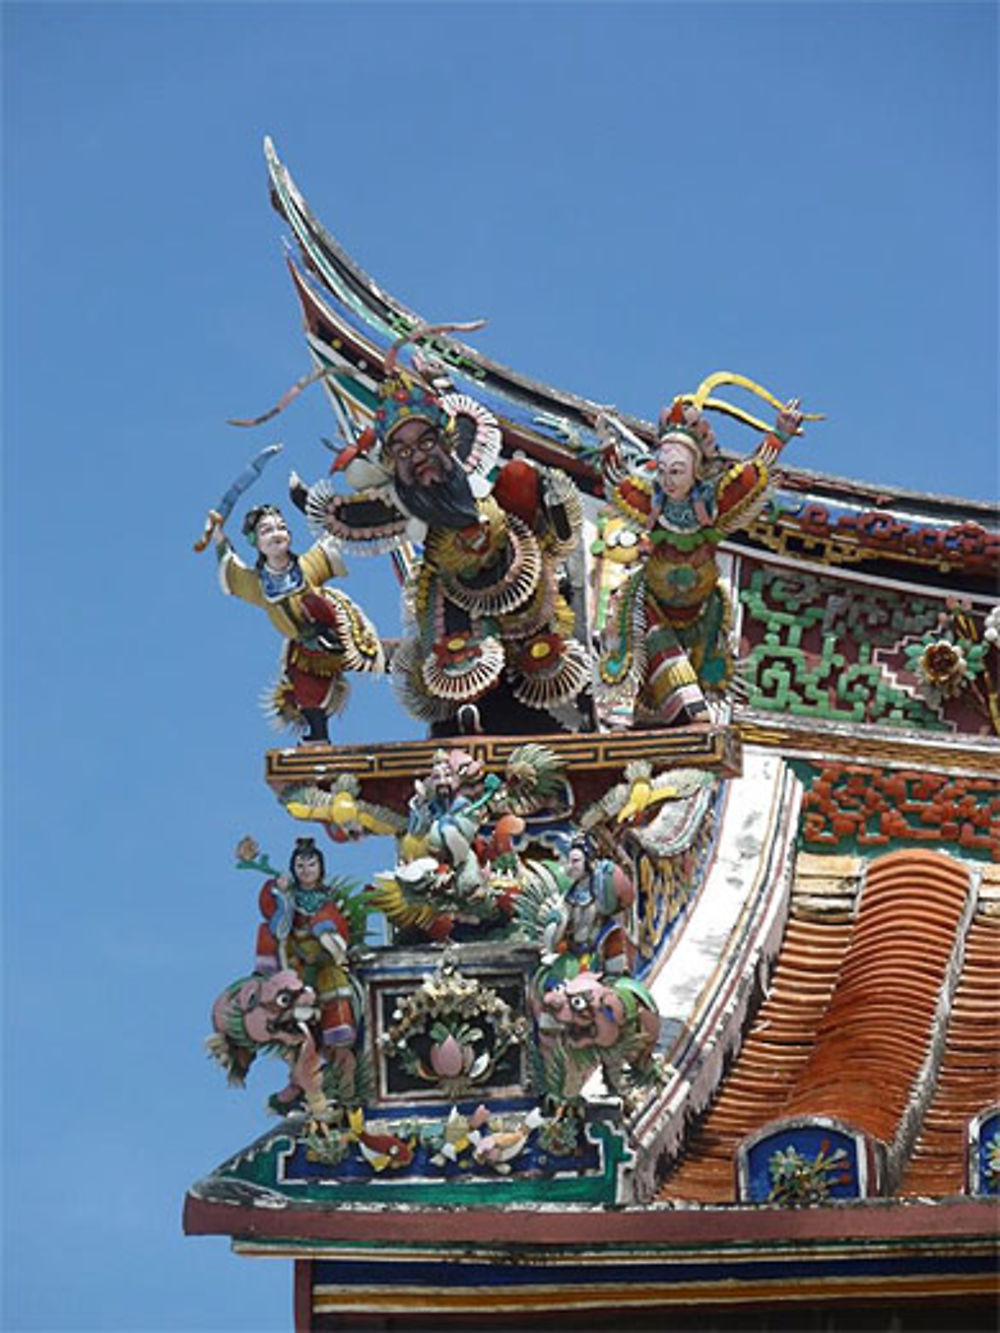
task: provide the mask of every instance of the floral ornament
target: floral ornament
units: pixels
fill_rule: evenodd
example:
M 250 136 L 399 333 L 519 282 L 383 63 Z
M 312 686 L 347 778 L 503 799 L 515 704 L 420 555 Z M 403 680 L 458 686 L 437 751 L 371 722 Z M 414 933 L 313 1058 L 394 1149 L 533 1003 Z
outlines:
M 333 1129 L 323 1133 L 312 1129 L 305 1137 L 307 1160 L 321 1162 L 326 1165 L 337 1166 L 349 1156 L 354 1138 L 350 1131 Z
M 426 975 L 420 988 L 407 997 L 391 1014 L 392 1024 L 380 1040 L 388 1059 L 398 1059 L 409 1074 L 436 1085 L 447 1095 L 457 1096 L 488 1080 L 508 1048 L 523 1041 L 528 1032 L 524 1019 L 515 1017 L 509 1005 L 493 990 L 460 973 L 452 957 L 446 956 L 435 973 Z
M 1000 1130 L 997 1130 L 987 1141 L 985 1145 L 983 1169 L 982 1173 L 987 1192 L 992 1194 L 1000 1191 Z
M 259 843 L 250 835 L 245 835 L 238 843 L 235 849 L 236 868 L 254 870 L 272 876 L 282 873 L 271 864 L 267 853 L 261 854 Z
M 577 698 L 590 683 L 590 663 L 581 645 L 576 640 L 563 638 L 558 632 L 536 634 L 520 647 L 514 667 L 514 696 L 530 707 L 546 709 L 563 705 Z
M 478 639 L 472 636 L 463 634 L 456 634 L 433 644 L 432 650 L 442 666 L 456 665 L 477 660 L 480 651 Z
M 843 1147 L 831 1152 L 829 1140 L 822 1139 L 819 1152 L 813 1160 L 806 1159 L 792 1144 L 784 1151 L 776 1150 L 768 1160 L 768 1170 L 773 1183 L 767 1201 L 793 1206 L 821 1203 L 828 1201 L 831 1186 L 838 1184 L 850 1184 L 852 1180 L 847 1152 Z
M 907 668 L 915 675 L 928 702 L 939 709 L 946 700 L 965 695 L 970 703 L 989 719 L 995 732 L 1000 735 L 1000 706 L 994 672 L 985 670 L 988 655 L 997 655 L 1000 644 L 1000 606 L 992 608 L 981 624 L 973 617 L 970 603 L 957 598 L 948 598 L 937 628 L 905 647 Z
M 528 674 L 549 670 L 562 651 L 563 641 L 560 635 L 553 633 L 537 635 L 526 648 L 519 664 L 521 670 Z
M 539 1128 L 538 1137 L 538 1147 L 553 1156 L 571 1156 L 579 1150 L 582 1134 L 582 1121 L 580 1117 L 570 1114 L 565 1114 L 565 1108 L 561 1108 L 554 1116 Z
M 258 844 L 251 835 L 246 835 L 238 843 L 235 850 L 236 859 L 239 861 L 250 862 L 254 861 L 258 854 L 260 849 Z
M 962 690 L 969 674 L 968 664 L 962 646 L 945 639 L 939 639 L 926 644 L 917 662 L 917 673 L 924 684 L 947 698 L 957 696 Z

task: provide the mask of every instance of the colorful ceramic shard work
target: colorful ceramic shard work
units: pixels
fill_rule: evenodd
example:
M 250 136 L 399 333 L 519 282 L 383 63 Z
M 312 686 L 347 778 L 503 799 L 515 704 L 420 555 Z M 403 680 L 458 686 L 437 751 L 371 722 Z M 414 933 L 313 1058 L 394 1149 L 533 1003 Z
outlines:
M 1000 1110 L 990 1109 L 975 1117 L 970 1125 L 970 1188 L 973 1193 L 994 1197 L 1000 1194 Z
M 1000 779 L 952 777 L 942 774 L 896 768 L 882 770 L 859 764 L 810 764 L 796 761 L 795 768 L 806 786 L 801 831 L 802 845 L 812 850 L 846 853 L 866 849 L 892 850 L 904 846 L 955 844 L 968 857 L 1000 861 Z
M 867 1151 L 863 1138 L 827 1121 L 787 1121 L 779 1128 L 758 1134 L 742 1147 L 737 1158 L 743 1201 L 794 1207 L 820 1205 L 836 1199 L 860 1197 L 869 1190 L 865 1162 Z
M 324 1329 L 346 1315 L 552 1315 L 627 1309 L 756 1308 L 823 1305 L 831 1294 L 883 1307 L 897 1296 L 980 1302 L 993 1278 L 989 1197 L 998 1189 L 995 1090 L 1000 1074 L 1000 612 L 992 576 L 999 540 L 992 508 L 795 471 L 837 454 L 835 427 L 743 374 L 717 371 L 669 396 L 654 425 L 584 400 L 496 365 L 467 340 L 479 324 L 426 324 L 370 280 L 320 225 L 268 143 L 271 199 L 294 237 L 291 272 L 311 365 L 268 412 L 241 419 L 196 551 L 214 544 L 222 590 L 262 610 L 283 647 L 264 712 L 292 734 L 263 760 L 287 833 L 264 849 L 249 835 L 236 846 L 236 871 L 255 888 L 243 967 L 211 1004 L 209 1050 L 233 1084 L 265 1080 L 270 1125 L 189 1191 L 186 1229 L 231 1235 L 238 1250 L 296 1257 L 297 1326 Z M 402 588 L 402 616 L 383 643 L 367 608 L 343 590 L 348 561 L 387 558 Z M 385 691 L 378 736 L 349 746 L 332 734 L 357 672 Z M 314 384 L 326 392 L 339 439 L 329 454 L 296 437 L 295 400 Z M 276 447 L 246 436 L 282 411 L 298 468 L 277 486 Z M 392 711 L 419 721 L 424 739 L 393 740 Z
M 1000 1132 L 994 1132 L 992 1136 L 986 1140 L 981 1180 L 984 1193 L 993 1194 L 1000 1194 Z

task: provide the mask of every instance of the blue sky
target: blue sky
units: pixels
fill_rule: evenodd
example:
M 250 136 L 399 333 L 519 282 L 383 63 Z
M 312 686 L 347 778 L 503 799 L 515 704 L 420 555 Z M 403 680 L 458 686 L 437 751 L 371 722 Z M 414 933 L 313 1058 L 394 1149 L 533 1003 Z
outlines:
M 247 830 L 281 860 L 296 832 L 262 783 L 262 751 L 273 742 L 254 701 L 275 670 L 279 640 L 256 611 L 218 596 L 211 557 L 191 553 L 206 510 L 258 446 L 280 437 L 286 450 L 253 498 L 280 498 L 285 463 L 312 479 L 327 467 L 318 437 L 333 425 L 317 391 L 260 433 L 234 431 L 224 419 L 262 411 L 308 366 L 282 255 L 282 225 L 268 204 L 260 140 L 269 132 L 315 211 L 364 267 L 412 308 L 433 319 L 490 318 L 476 345 L 521 371 L 644 417 L 718 367 L 741 371 L 829 416 L 794 448 L 804 466 L 883 483 L 987 500 L 997 494 L 996 7 L 953 0 L 943 4 L 5 4 L 4 9 L 4 1091 L 5 1329 L 280 1329 L 291 1325 L 291 1267 L 231 1258 L 225 1241 L 180 1237 L 180 1206 L 187 1185 L 267 1126 L 262 1102 L 281 1083 L 279 1067 L 260 1065 L 246 1094 L 232 1093 L 201 1051 L 214 994 L 251 965 L 256 884 L 231 868 L 234 843 Z M 347 743 L 417 735 L 381 682 L 363 682 L 337 734 Z M 397 594 L 385 560 L 353 561 L 349 589 L 388 634 L 397 629 Z M 390 848 L 373 842 L 330 868 L 361 877 L 391 860 Z

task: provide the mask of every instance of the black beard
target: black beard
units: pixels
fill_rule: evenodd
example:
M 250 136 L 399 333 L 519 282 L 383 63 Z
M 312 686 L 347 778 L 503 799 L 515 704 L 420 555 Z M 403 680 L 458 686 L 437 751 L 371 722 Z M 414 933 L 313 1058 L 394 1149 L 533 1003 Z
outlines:
M 462 529 L 479 522 L 479 512 L 467 475 L 461 466 L 453 464 L 443 481 L 424 486 L 416 481 L 408 483 L 396 478 L 394 484 L 397 497 L 407 513 L 434 528 Z

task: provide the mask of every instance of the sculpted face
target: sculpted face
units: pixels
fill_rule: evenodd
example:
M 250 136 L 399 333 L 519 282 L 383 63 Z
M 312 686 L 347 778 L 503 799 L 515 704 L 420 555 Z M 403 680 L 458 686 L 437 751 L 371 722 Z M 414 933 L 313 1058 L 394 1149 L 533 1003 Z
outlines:
M 694 448 L 678 440 L 667 440 L 660 449 L 657 460 L 657 477 L 661 488 L 668 498 L 675 501 L 685 500 L 690 494 L 696 482 Z
M 479 514 L 466 471 L 451 455 L 441 431 L 427 421 L 413 418 L 402 423 L 392 430 L 384 447 L 384 462 L 392 468 L 394 486 L 400 503 L 410 515 L 426 523 L 429 527 L 462 530 L 478 523 Z
M 431 780 L 435 794 L 442 799 L 449 799 L 454 795 L 457 789 L 457 784 L 449 767 L 445 763 L 434 767 L 431 774 Z
M 293 871 L 298 882 L 303 888 L 315 888 L 321 883 L 322 871 L 320 859 L 314 852 L 299 852 L 294 859 Z
M 213 1026 L 219 1034 L 230 1035 L 242 1028 L 250 1043 L 264 1045 L 276 1042 L 285 1045 L 297 1045 L 303 1041 L 303 1025 L 314 1021 L 318 1016 L 315 991 L 302 982 L 294 971 L 283 969 L 265 978 L 254 976 L 229 988 L 216 1000 L 212 1013 Z
M 390 435 L 391 457 L 396 478 L 407 486 L 415 483 L 421 486 L 430 486 L 442 482 L 453 466 L 451 458 L 442 444 L 439 433 L 429 422 L 418 419 L 412 419 L 401 423 Z
M 255 531 L 256 547 L 268 563 L 280 565 L 289 552 L 291 541 L 288 529 L 283 518 L 277 514 L 265 514 L 257 524 Z
M 543 1009 L 562 1027 L 570 1045 L 608 1047 L 615 1044 L 621 1034 L 625 1019 L 624 1005 L 617 994 L 594 973 L 582 972 L 576 977 L 549 991 L 543 1001 Z
M 571 880 L 576 882 L 582 879 L 587 873 L 587 860 L 585 852 L 580 847 L 572 847 L 566 857 L 566 868 Z

